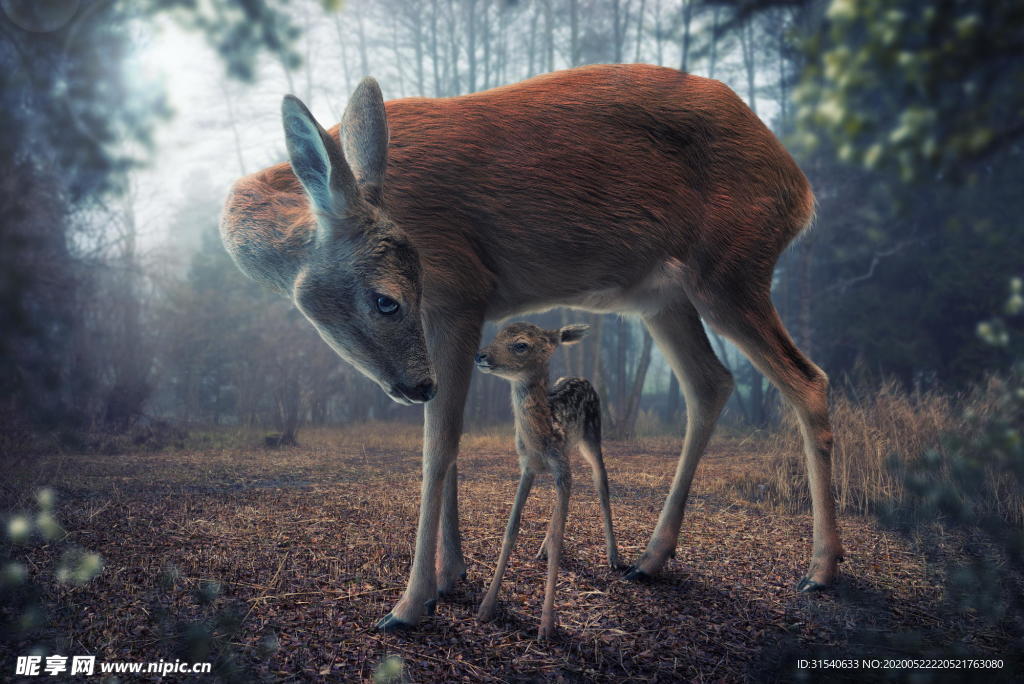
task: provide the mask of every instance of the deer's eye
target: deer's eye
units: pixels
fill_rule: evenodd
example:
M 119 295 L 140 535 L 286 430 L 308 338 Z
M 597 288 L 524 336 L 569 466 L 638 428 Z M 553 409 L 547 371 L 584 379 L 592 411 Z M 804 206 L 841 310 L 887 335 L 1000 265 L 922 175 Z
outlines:
M 397 313 L 400 307 L 399 303 L 389 297 L 382 295 L 377 295 L 376 300 L 376 308 L 381 314 L 389 316 Z
M 523 342 L 519 342 L 514 344 L 512 348 L 514 352 L 519 354 L 526 353 L 530 348 L 528 344 Z

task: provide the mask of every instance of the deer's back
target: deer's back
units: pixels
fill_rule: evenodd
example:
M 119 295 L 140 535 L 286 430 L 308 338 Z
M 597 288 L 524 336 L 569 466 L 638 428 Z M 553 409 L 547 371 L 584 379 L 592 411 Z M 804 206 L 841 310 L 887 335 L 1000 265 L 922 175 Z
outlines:
M 557 304 L 577 304 L 585 308 L 621 310 L 623 297 L 654 294 L 683 276 L 705 283 L 742 273 L 766 282 L 783 247 L 810 221 L 814 201 L 807 180 L 777 139 L 735 94 L 723 84 L 670 69 L 643 65 L 602 65 L 552 73 L 480 93 L 444 99 L 410 98 L 386 103 L 391 138 L 384 199 L 386 211 L 419 248 L 424 268 L 424 306 L 463 306 L 473 301 L 485 304 L 492 318 Z M 302 194 L 287 163 L 259 173 L 260 182 L 282 196 Z M 300 232 L 313 224 L 307 212 L 295 211 L 296 201 L 277 199 L 283 222 Z

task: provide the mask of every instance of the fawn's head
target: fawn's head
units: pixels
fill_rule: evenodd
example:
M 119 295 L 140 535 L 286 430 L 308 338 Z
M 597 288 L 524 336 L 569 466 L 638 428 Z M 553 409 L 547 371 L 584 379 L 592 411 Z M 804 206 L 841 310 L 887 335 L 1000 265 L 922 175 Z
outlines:
M 500 331 L 491 342 L 475 356 L 476 367 L 483 372 L 494 374 L 509 380 L 525 379 L 540 372 L 547 373 L 547 364 L 558 345 L 576 343 L 584 337 L 589 330 L 589 326 L 580 324 L 568 325 L 556 330 L 547 330 L 530 323 L 519 322 L 510 324 Z
M 418 253 L 402 231 L 389 219 L 382 205 L 382 189 L 387 159 L 388 131 L 382 94 L 375 80 L 367 78 L 361 82 L 349 101 L 340 126 L 341 145 L 318 124 L 303 103 L 293 96 L 286 96 L 281 107 L 290 164 L 304 189 L 316 217 L 316 231 L 292 289 L 293 301 L 325 341 L 342 357 L 374 381 L 395 401 L 407 404 L 429 401 L 437 391 L 426 348 L 420 314 L 421 274 Z

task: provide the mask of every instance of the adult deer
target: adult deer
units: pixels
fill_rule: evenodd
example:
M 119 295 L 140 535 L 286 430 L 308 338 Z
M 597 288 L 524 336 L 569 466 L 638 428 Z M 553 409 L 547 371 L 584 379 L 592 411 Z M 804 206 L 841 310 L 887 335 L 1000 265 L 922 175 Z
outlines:
M 734 382 L 710 347 L 701 319 L 733 341 L 796 409 L 803 433 L 814 513 L 812 560 L 800 590 L 830 585 L 842 553 L 830 487 L 831 432 L 828 413 L 826 375 L 796 348 L 769 299 L 773 267 L 784 248 L 812 219 L 814 199 L 805 176 L 773 134 L 729 88 L 716 81 L 643 64 L 580 67 L 471 95 L 440 99 L 412 98 L 384 103 L 375 80 L 365 79 L 352 95 L 339 128 L 325 132 L 296 98 L 286 96 L 282 108 L 290 164 L 282 163 L 241 179 L 230 192 L 221 225 L 224 243 L 244 273 L 287 294 L 333 348 L 400 402 L 426 402 L 420 518 L 411 573 L 403 598 L 377 625 L 384 630 L 413 625 L 465 572 L 458 527 L 456 460 L 464 403 L 483 321 L 557 306 L 640 315 L 677 376 L 687 405 L 687 430 L 674 480 L 652 537 L 628 576 L 637 580 L 657 572 L 675 549 L 691 479 Z

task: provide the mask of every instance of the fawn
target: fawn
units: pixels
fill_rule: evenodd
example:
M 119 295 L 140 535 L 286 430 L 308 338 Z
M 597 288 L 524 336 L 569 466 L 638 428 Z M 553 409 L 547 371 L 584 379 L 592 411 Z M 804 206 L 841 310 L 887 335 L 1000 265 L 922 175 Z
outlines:
M 557 330 L 545 330 L 529 323 L 514 323 L 504 328 L 475 358 L 477 369 L 511 381 L 516 445 L 521 471 L 521 478 L 507 526 L 495 574 L 478 611 L 478 619 L 485 621 L 493 617 L 498 591 L 520 526 L 522 510 L 537 473 L 550 472 L 554 475 L 558 498 L 538 558 L 547 557 L 548 570 L 544 602 L 538 635 L 542 639 L 553 637 L 557 623 L 554 598 L 572 480 L 568 454 L 576 446 L 591 466 L 595 485 L 601 504 L 609 565 L 614 569 L 620 567 L 610 510 L 608 482 L 601 450 L 600 399 L 589 381 L 581 378 L 561 378 L 549 389 L 549 361 L 558 344 L 573 344 L 583 338 L 589 329 L 587 325 L 570 325 Z

